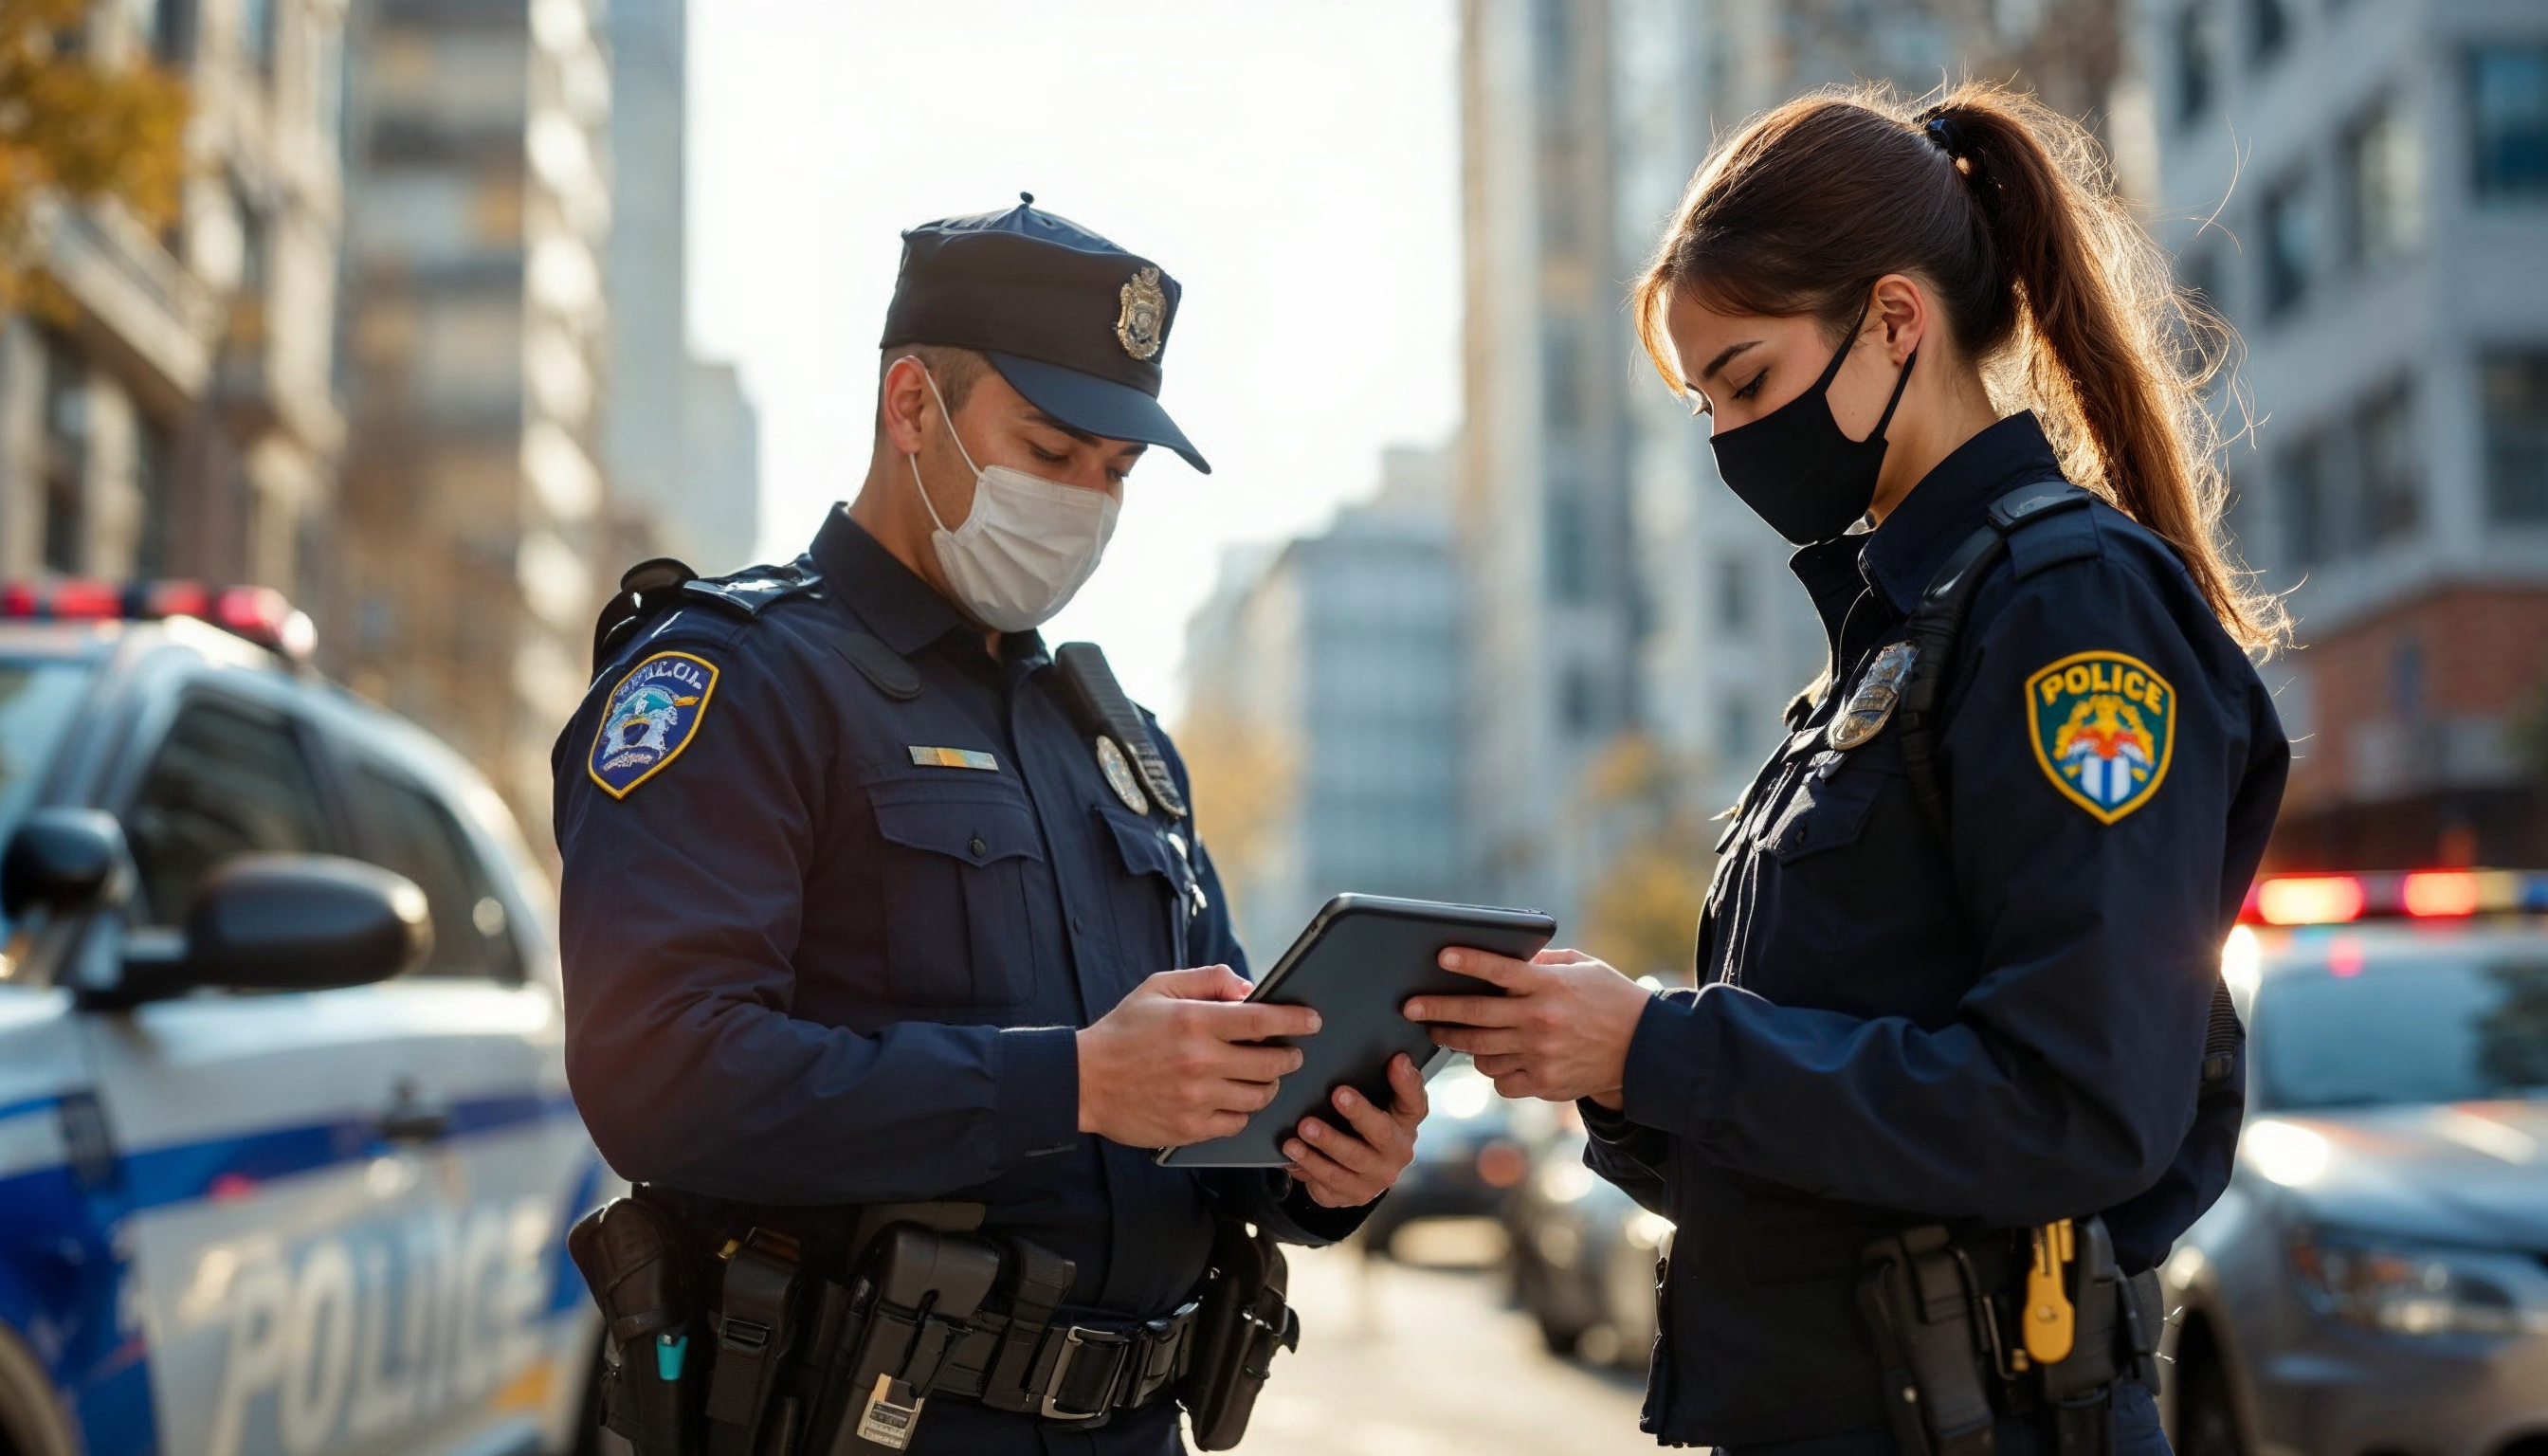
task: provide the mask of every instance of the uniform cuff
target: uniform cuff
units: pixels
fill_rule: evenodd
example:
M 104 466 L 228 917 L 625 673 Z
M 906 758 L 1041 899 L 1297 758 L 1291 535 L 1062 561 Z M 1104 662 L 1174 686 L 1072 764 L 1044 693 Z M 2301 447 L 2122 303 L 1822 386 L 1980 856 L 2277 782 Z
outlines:
M 1706 1012 L 1703 996 L 1667 995 L 1653 998 L 1642 1013 L 1627 1055 L 1622 1090 L 1623 1114 L 1628 1121 L 1678 1137 L 1697 1138 L 1712 1120 L 1723 1081 L 1723 1059 L 1715 1046 L 1714 1019 Z
M 1078 1074 L 1075 1030 L 1067 1027 L 1005 1029 L 998 1033 L 996 1090 L 1001 1161 L 1004 1166 L 1022 1159 L 1065 1150 L 1074 1145 L 1078 1136 Z

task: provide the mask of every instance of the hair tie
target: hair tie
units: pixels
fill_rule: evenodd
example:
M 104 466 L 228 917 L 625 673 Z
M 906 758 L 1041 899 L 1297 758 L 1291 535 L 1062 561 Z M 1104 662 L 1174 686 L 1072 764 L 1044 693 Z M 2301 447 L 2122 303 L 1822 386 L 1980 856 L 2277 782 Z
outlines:
M 1929 118 L 1925 123 L 1924 134 L 1932 143 L 1952 159 L 1959 157 L 1960 133 L 1952 119 L 1944 115 L 1937 115 Z

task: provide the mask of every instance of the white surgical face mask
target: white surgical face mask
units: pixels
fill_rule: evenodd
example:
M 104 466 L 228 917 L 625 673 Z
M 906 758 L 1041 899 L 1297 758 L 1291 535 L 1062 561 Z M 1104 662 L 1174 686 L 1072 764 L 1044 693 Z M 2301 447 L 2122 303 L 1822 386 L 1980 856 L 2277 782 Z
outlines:
M 977 480 L 971 509 L 960 528 L 947 529 L 919 477 L 916 455 L 907 456 L 916 486 L 936 527 L 932 543 L 950 590 L 969 616 L 999 632 L 1016 632 L 1037 628 L 1057 613 L 1093 574 L 1116 525 L 1120 503 L 1111 494 L 1046 480 L 1004 466 L 976 467 L 956 431 L 934 380 L 923 370 L 956 449 Z

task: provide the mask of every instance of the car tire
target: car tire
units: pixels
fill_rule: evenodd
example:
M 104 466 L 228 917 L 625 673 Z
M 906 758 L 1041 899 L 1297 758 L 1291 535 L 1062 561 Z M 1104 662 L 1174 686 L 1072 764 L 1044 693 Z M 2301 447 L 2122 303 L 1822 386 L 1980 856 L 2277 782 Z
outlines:
M 2207 1358 L 2198 1364 L 2179 1365 L 2174 1447 L 2177 1456 L 2245 1456 L 2245 1448 L 2226 1381 L 2217 1365 Z
M 1579 1328 L 1569 1328 L 1555 1323 L 1544 1315 L 1537 1315 L 1534 1320 L 1545 1348 L 1549 1354 L 1560 1357 L 1572 1357 L 1582 1342 L 1585 1331 Z

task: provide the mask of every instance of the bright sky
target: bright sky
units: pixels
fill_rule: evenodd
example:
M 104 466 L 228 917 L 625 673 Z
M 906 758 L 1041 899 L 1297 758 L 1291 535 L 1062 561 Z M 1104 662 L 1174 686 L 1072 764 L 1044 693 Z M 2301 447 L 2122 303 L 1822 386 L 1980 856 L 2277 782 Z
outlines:
M 1156 260 L 1185 285 L 1162 400 L 1217 470 L 1203 478 L 1162 450 L 1137 470 L 1106 565 L 1046 636 L 1100 641 L 1133 695 L 1173 714 L 1184 622 L 1210 589 L 1225 546 L 1302 534 L 1373 485 L 1383 444 L 1443 441 L 1457 422 L 1460 269 L 1454 0 L 691 0 L 689 204 L 692 336 L 705 354 L 737 360 L 761 416 L 765 556 L 791 556 L 862 479 L 868 452 L 876 347 L 905 226 L 946 216 L 1007 208 L 1019 193 Z

